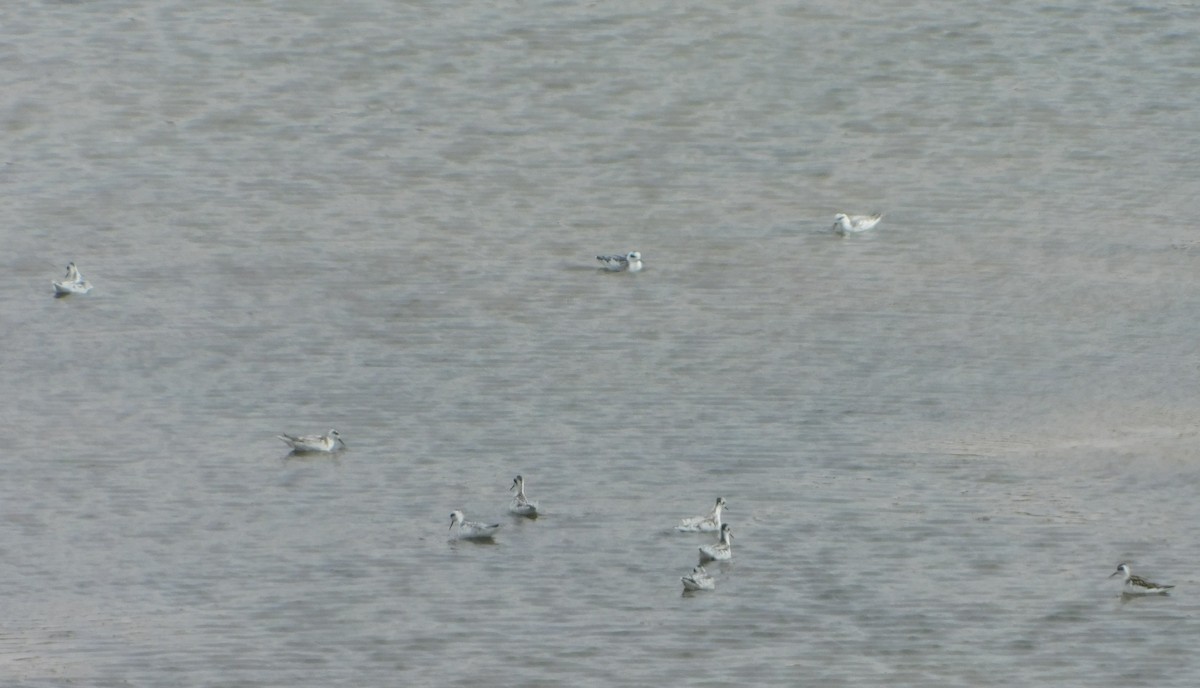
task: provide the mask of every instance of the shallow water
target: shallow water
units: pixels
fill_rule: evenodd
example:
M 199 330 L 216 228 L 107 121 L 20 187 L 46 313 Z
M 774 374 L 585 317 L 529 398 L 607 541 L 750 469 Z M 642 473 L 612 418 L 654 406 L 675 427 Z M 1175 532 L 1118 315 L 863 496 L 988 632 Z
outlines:
M 645 3 L 483 3 L 467 7 L 365 0 L 350 7 L 318 3 L 51 3 L 0 12 L 6 204 L 2 205 L 0 420 L 9 430 L 0 503 L 5 618 L 0 628 L 0 674 L 8 685 L 362 686 L 367 685 L 1196 685 L 1195 505 L 1199 244 L 1190 217 L 1197 187 L 1199 11 L 1188 5 L 961 6 L 937 3 L 645 7 Z M 678 519 L 704 513 L 718 494 L 729 499 L 734 561 L 712 566 L 717 590 L 683 597 L 679 581 L 712 535 L 673 533 Z M 336 426 L 350 448 L 335 457 L 287 457 L 276 433 L 319 433 Z M 1126 559 L 1140 575 L 1178 586 L 1171 596 L 1122 600 L 1108 573 Z M 451 541 L 446 528 L 451 509 L 503 525 L 493 545 Z M 536 522 L 508 516 L 506 486 L 520 472 L 545 512 Z M 836 211 L 886 213 L 874 232 L 842 239 L 829 231 Z M 50 284 L 73 259 L 96 288 L 86 297 L 52 298 Z M 640 249 L 648 267 L 638 275 L 601 273 L 594 255 Z

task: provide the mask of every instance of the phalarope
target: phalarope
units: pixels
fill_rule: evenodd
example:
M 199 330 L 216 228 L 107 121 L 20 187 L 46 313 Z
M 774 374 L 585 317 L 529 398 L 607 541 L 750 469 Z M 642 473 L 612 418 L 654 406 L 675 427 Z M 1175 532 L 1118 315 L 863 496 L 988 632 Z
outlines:
M 78 270 L 74 262 L 68 264 L 65 277 L 62 281 L 55 281 L 52 283 L 55 290 L 55 295 L 59 297 L 74 294 L 87 294 L 93 287 L 82 275 Z
M 713 508 L 707 515 L 683 519 L 675 529 L 678 531 L 691 532 L 716 532 L 720 530 L 722 525 L 721 516 L 723 508 L 727 508 L 726 500 L 722 497 L 718 497 Z
M 835 215 L 833 228 L 836 233 L 843 235 L 861 232 L 869 230 L 876 226 L 882 218 L 882 214 L 877 213 L 872 215 L 848 215 L 844 213 L 839 213 Z
M 1115 572 L 1108 577 L 1111 578 L 1119 575 L 1123 576 L 1124 590 L 1125 594 L 1139 595 L 1160 594 L 1167 594 L 1167 591 L 1176 586 L 1170 585 L 1163 585 L 1152 582 L 1131 573 L 1131 569 L 1127 563 L 1120 563 Z
M 491 539 L 500 527 L 500 524 L 485 524 L 469 521 L 465 521 L 463 512 L 459 510 L 455 510 L 450 515 L 450 530 L 457 524 L 460 528 L 457 538 L 461 539 L 482 540 Z
M 637 272 L 641 270 L 643 266 L 640 252 L 636 251 L 632 251 L 624 255 L 598 255 L 597 260 L 601 261 L 605 269 L 611 271 L 620 271 Z
M 680 578 L 685 591 L 710 590 L 715 589 L 715 581 L 702 565 L 693 568 L 691 573 Z
M 731 550 L 731 542 L 733 538 L 730 526 L 726 523 L 721 526 L 719 543 L 699 547 L 700 559 L 701 564 L 707 561 L 723 561 L 730 560 L 732 555 Z
M 532 502 L 528 500 L 524 492 L 524 478 L 519 474 L 514 480 L 510 490 L 516 490 L 513 505 L 509 508 L 512 513 L 532 518 L 536 518 L 538 514 L 538 506 L 537 502 Z
M 332 452 L 345 447 L 340 435 L 335 429 L 331 429 L 326 436 L 293 436 L 285 434 L 276 436 L 289 445 L 294 453 L 319 452 Z

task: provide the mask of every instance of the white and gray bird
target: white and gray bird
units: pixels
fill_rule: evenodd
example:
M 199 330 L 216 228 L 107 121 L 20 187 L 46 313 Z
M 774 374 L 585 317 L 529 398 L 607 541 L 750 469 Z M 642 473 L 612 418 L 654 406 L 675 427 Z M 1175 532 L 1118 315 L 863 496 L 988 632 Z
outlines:
M 492 538 L 500 527 L 500 524 L 486 524 L 465 520 L 463 512 L 459 510 L 455 510 L 450 515 L 450 529 L 453 529 L 455 525 L 459 525 L 458 538 L 470 540 L 487 540 Z
M 691 573 L 680 578 L 685 591 L 711 590 L 715 588 L 715 581 L 702 565 L 693 568 Z
M 726 523 L 721 526 L 719 543 L 703 546 L 699 548 L 700 563 L 702 564 L 708 561 L 725 561 L 730 560 L 732 556 L 731 547 L 731 542 L 733 538 L 730 526 Z
M 722 525 L 721 515 L 723 509 L 727 508 L 726 500 L 722 497 L 718 497 L 713 508 L 707 515 L 688 518 L 684 519 L 674 528 L 678 531 L 689 532 L 716 532 L 720 530 Z
M 636 251 L 632 251 L 624 255 L 598 255 L 597 260 L 601 262 L 603 266 L 606 270 L 615 272 L 626 271 L 635 273 L 640 271 L 643 266 L 640 252 Z
M 1170 585 L 1163 585 L 1149 581 L 1141 577 L 1132 574 L 1130 566 L 1126 563 L 1120 563 L 1115 572 L 1108 577 L 1111 578 L 1119 575 L 1123 577 L 1123 590 L 1124 594 L 1137 595 L 1167 594 L 1167 591 L 1176 586 Z
M 75 294 L 85 294 L 91 291 L 92 287 L 91 283 L 86 280 L 78 270 L 74 262 L 68 264 L 65 277 L 62 281 L 55 281 L 52 283 L 54 288 L 56 297 L 60 297 Z
M 513 503 L 509 509 L 512 513 L 530 518 L 536 518 L 538 514 L 538 506 L 537 502 L 530 501 L 526 496 L 524 492 L 524 478 L 519 474 L 514 480 L 510 490 L 516 492 Z
M 327 435 L 295 436 L 285 434 L 276 436 L 290 446 L 292 451 L 296 453 L 321 452 L 333 452 L 346 447 L 336 429 L 331 429 Z
M 837 233 L 844 236 L 848 234 L 863 232 L 872 229 L 879 223 L 883 215 L 878 213 L 870 215 L 848 215 L 844 213 L 837 213 L 834 218 L 833 230 Z

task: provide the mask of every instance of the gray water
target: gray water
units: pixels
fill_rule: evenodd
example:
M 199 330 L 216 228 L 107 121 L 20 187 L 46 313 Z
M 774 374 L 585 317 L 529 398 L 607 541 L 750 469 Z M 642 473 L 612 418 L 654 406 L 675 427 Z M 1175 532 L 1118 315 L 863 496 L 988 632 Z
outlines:
M 0 683 L 16 686 L 611 686 L 616 685 L 1193 686 L 1200 682 L 1196 557 L 1200 243 L 1193 221 L 1200 182 L 1200 9 L 1189 3 L 976 3 L 309 2 L 165 2 L 19 2 L 0 10 L 0 237 L 0 422 L 6 430 L 0 487 Z M 678 519 L 703 513 L 720 494 L 737 538 L 713 592 L 683 597 L 679 580 L 712 536 L 672 532 Z M 336 457 L 288 457 L 276 433 L 322 433 L 334 426 L 350 447 Z M 1171 596 L 1124 600 L 1108 574 L 1124 559 L 1146 577 L 1177 585 Z M 493 545 L 450 541 L 449 511 L 503 524 Z M 520 472 L 545 515 L 533 522 L 507 516 L 508 484 Z M 829 231 L 836 211 L 886 213 L 875 232 L 841 239 Z M 96 287 L 90 295 L 52 299 L 50 284 L 72 260 Z M 641 250 L 648 268 L 636 275 L 598 272 L 595 254 Z

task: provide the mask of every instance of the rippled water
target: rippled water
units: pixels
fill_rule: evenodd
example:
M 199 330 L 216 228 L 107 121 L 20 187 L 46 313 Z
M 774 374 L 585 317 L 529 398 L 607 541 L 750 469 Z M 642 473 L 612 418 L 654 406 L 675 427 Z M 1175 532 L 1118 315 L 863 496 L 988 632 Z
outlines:
M 8 430 L 0 493 L 1 675 L 6 685 L 160 686 L 627 685 L 1195 686 L 1197 420 L 1198 244 L 1193 223 L 1200 138 L 1200 11 L 1188 4 L 811 3 L 475 3 L 46 3 L 0 10 L 3 150 L 0 273 L 0 421 Z M 683 596 L 679 582 L 711 535 L 673 533 L 678 518 L 702 514 L 722 494 L 737 539 L 711 593 Z M 336 457 L 287 458 L 276 433 L 321 433 L 336 426 L 350 448 Z M 1120 561 L 1177 589 L 1168 597 L 1122 600 L 1108 575 Z M 450 541 L 453 508 L 503 525 L 493 545 Z M 506 488 L 520 472 L 545 512 L 536 522 L 508 517 Z M 837 211 L 886 213 L 874 233 L 841 239 L 828 230 Z M 50 284 L 73 259 L 96 288 L 89 296 L 52 299 Z M 592 256 L 638 248 L 648 267 L 638 275 L 600 273 Z

